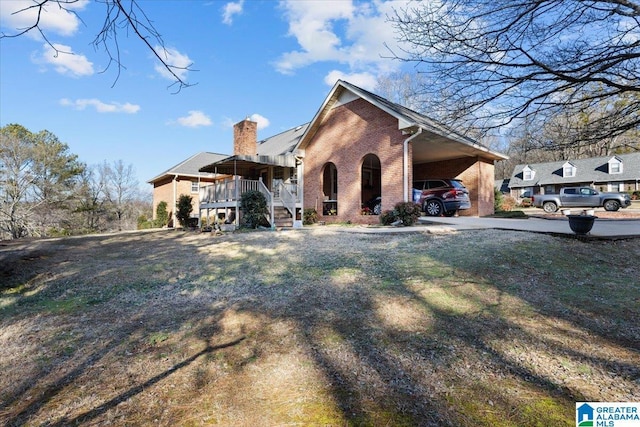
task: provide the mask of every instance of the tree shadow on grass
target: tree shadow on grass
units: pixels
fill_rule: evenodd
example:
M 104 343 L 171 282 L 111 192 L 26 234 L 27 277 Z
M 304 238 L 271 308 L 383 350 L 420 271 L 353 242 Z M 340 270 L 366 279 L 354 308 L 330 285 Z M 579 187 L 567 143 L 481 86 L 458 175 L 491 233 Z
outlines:
M 481 256 L 490 256 L 498 250 L 489 243 L 482 254 L 464 253 L 463 244 L 449 238 L 439 246 L 436 238 L 425 236 L 372 237 L 305 235 L 297 240 L 269 232 L 216 240 L 206 240 L 182 245 L 180 235 L 158 242 L 149 250 L 149 241 L 139 241 L 141 270 L 148 272 L 148 278 L 128 277 L 136 271 L 116 258 L 95 264 L 92 278 L 127 276 L 126 286 L 103 292 L 98 303 L 123 308 L 130 301 L 133 307 L 115 313 L 115 324 L 123 324 L 122 317 L 135 312 L 143 327 L 132 322 L 128 333 L 175 330 L 206 312 L 216 319 L 202 337 L 210 338 L 218 332 L 218 320 L 228 311 L 244 312 L 267 322 L 285 321 L 294 324 L 302 338 L 303 349 L 323 377 L 330 395 L 342 416 L 339 422 L 354 425 L 422 425 L 427 426 L 526 425 L 535 420 L 548 425 L 567 425 L 571 419 L 573 401 L 584 398 L 596 401 L 598 396 L 571 387 L 516 358 L 497 345 L 517 336 L 530 349 L 544 348 L 548 353 L 582 361 L 603 370 L 618 372 L 627 381 L 638 373 L 631 364 L 596 356 L 528 330 L 500 311 L 511 297 L 527 301 L 540 316 L 558 317 L 587 330 L 590 324 L 575 315 L 571 301 L 561 301 L 550 311 L 539 293 L 532 299 L 522 294 L 522 287 L 501 282 Z M 76 415 L 56 420 L 54 426 L 99 420 L 110 409 L 193 363 L 199 356 L 241 343 L 241 338 L 216 347 L 210 345 L 161 372 Z M 47 388 L 41 397 L 10 420 L 16 425 L 29 421 L 30 415 L 44 407 L 64 387 L 78 380 L 85 371 L 121 343 L 113 338 L 106 346 L 80 361 L 77 367 Z M 391 301 L 406 303 L 421 322 L 419 327 L 410 321 L 395 327 L 381 313 L 381 305 Z M 158 304 L 167 311 L 198 300 L 176 300 L 183 291 L 199 295 L 199 306 L 170 318 L 155 319 L 151 305 Z M 516 396 L 507 389 L 511 385 L 550 402 L 548 406 L 534 407 L 532 415 L 518 415 L 531 407 L 526 396 Z M 450 308 L 421 291 L 433 288 L 444 290 L 453 302 Z M 467 292 L 476 281 L 498 296 L 492 303 L 479 291 Z M 57 299 L 65 296 L 64 282 L 56 282 L 54 288 L 44 290 Z M 189 256 L 201 268 L 189 270 L 181 266 L 180 258 Z M 38 298 L 25 296 L 19 307 L 37 307 Z M 65 280 L 82 282 L 86 270 L 78 270 Z M 115 253 L 121 242 L 96 241 Z M 313 256 L 302 256 L 299 245 L 314 246 Z M 172 270 L 170 284 L 156 280 L 168 269 Z M 211 301 L 219 301 L 213 312 L 201 310 Z M 470 259 L 463 263 L 462 255 L 451 256 L 451 246 Z M 345 239 L 356 239 L 360 247 L 344 243 Z M 31 377 L 28 382 L 42 382 L 43 378 Z M 27 386 L 18 394 L 24 397 L 29 390 Z M 96 288 L 96 283 L 85 283 L 87 288 Z M 219 250 L 207 246 L 217 243 Z M 252 336 L 245 341 L 260 340 Z M 268 342 L 254 344 L 269 346 Z
M 240 344 L 246 337 L 242 337 L 233 341 L 214 346 L 209 345 L 199 352 L 186 359 L 163 372 L 136 386 L 118 395 L 97 407 L 85 412 L 70 419 L 64 417 L 50 426 L 61 427 L 69 425 L 76 425 L 88 422 L 105 413 L 109 410 L 124 402 L 175 373 L 181 369 L 186 367 L 202 356 L 227 348 Z

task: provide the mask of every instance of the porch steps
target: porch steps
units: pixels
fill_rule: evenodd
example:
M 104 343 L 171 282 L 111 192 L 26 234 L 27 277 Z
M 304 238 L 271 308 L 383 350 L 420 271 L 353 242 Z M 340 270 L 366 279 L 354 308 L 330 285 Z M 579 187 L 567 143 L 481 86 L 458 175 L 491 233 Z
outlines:
M 293 219 L 291 215 L 287 209 L 281 206 L 274 206 L 274 217 L 275 227 L 293 227 Z

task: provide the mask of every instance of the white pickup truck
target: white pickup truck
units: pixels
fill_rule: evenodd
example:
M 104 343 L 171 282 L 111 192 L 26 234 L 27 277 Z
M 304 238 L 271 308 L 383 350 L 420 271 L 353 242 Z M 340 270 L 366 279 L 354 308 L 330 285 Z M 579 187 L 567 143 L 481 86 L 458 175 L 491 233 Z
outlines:
M 621 208 L 625 208 L 631 205 L 630 195 L 622 193 L 602 193 L 597 191 L 590 187 L 567 187 L 561 189 L 560 194 L 536 195 L 532 197 L 532 205 L 549 213 L 556 212 L 559 208 L 572 207 L 603 207 L 608 211 L 616 211 Z

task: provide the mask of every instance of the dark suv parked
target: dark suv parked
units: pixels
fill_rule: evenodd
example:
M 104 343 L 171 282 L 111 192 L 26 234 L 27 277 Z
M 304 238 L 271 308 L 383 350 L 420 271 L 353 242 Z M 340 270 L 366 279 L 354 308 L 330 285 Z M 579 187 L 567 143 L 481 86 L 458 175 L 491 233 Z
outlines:
M 426 180 L 417 180 L 413 182 L 414 194 L 414 202 L 420 205 L 425 213 L 430 216 L 438 216 L 443 215 L 448 216 L 452 216 L 459 210 L 469 209 L 472 206 L 469 198 L 469 193 L 460 180 L 454 179 L 428 179 Z

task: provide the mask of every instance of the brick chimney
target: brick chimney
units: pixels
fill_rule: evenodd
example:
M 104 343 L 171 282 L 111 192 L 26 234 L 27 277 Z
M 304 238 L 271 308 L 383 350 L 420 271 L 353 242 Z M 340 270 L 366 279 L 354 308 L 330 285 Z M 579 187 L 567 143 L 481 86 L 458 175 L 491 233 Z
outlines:
M 248 117 L 242 121 L 234 125 L 234 155 L 257 155 L 257 123 L 252 121 Z

